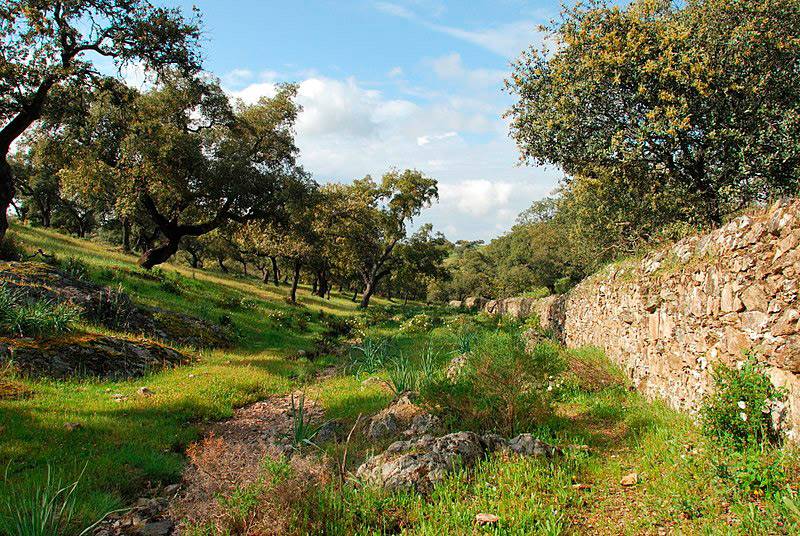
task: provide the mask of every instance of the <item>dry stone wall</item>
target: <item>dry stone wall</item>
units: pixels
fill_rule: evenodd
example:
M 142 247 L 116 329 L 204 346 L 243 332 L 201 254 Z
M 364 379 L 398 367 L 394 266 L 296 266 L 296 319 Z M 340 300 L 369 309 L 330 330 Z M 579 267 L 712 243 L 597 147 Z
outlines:
M 647 396 L 661 398 L 674 408 L 695 413 L 712 384 L 710 370 L 719 361 L 735 366 L 747 352 L 756 352 L 768 365 L 768 373 L 773 383 L 786 388 L 790 395 L 787 405 L 773 407 L 773 418 L 782 420 L 790 440 L 800 442 L 800 301 L 797 296 L 800 270 L 800 201 L 781 201 L 762 213 L 740 217 L 709 234 L 687 238 L 638 260 L 629 260 L 610 266 L 586 280 L 561 299 L 536 300 L 520 298 L 491 302 L 484 307 L 488 312 L 526 316 L 536 313 L 546 327 L 553 328 L 569 347 L 590 345 L 600 347 L 627 373 L 636 387 Z

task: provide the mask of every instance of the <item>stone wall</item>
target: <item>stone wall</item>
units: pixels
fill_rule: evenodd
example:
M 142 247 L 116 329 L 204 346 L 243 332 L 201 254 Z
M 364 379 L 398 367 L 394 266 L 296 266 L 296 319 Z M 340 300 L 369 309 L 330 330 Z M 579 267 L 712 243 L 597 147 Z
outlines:
M 749 350 L 757 353 L 769 366 L 767 371 L 774 384 L 785 387 L 790 393 L 787 407 L 774 407 L 774 416 L 783 418 L 790 440 L 800 441 L 800 303 L 797 298 L 800 266 L 800 201 L 783 201 L 758 214 L 740 217 L 710 234 L 688 238 L 639 259 L 614 264 L 582 282 L 564 297 L 539 301 L 521 298 L 491 302 L 484 309 L 490 312 L 527 316 L 535 312 L 546 327 L 554 328 L 566 345 L 573 347 L 589 345 L 600 347 L 625 371 L 637 388 L 647 396 L 661 398 L 674 408 L 694 412 L 711 386 L 710 369 L 719 361 L 735 366 Z

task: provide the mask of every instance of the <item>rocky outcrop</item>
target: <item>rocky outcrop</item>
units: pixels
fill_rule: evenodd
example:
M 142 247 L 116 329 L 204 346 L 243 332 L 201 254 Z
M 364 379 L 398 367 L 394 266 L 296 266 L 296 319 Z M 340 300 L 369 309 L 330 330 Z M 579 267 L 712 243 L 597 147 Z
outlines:
M 479 435 L 472 432 L 458 432 L 439 437 L 427 435 L 419 438 L 395 442 L 383 453 L 369 459 L 357 469 L 356 475 L 364 484 L 382 487 L 388 490 L 411 489 L 428 494 L 435 484 L 444 479 L 447 474 L 460 467 L 471 467 L 493 452 L 503 450 L 527 456 L 552 456 L 557 453 L 557 449 L 534 438 L 529 434 L 523 434 L 510 440 L 506 440 L 494 434 Z
M 190 359 L 178 351 L 146 340 L 126 339 L 90 334 L 70 335 L 47 341 L 27 339 L 0 339 L 0 368 L 8 364 L 23 375 L 44 376 L 61 379 L 75 377 L 93 377 L 107 379 L 123 379 L 141 376 L 147 373 L 188 363 Z
M 15 290 L 30 300 L 48 300 L 53 302 L 70 304 L 78 308 L 88 320 L 105 326 L 173 344 L 200 348 L 211 347 L 225 347 L 230 345 L 229 336 L 223 328 L 215 324 L 183 313 L 133 304 L 126 295 L 99 285 L 73 277 L 45 263 L 31 262 L 0 262 L 0 284 Z
M 674 408 L 695 413 L 712 384 L 711 370 L 718 361 L 734 366 L 748 352 L 754 352 L 769 365 L 768 372 L 774 384 L 786 388 L 789 394 L 788 408 L 774 408 L 785 415 L 785 429 L 790 440 L 800 441 L 800 285 L 800 201 L 783 201 L 758 214 L 742 216 L 706 235 L 690 237 L 638 259 L 617 263 L 588 278 L 562 298 L 527 302 L 509 300 L 487 305 L 486 311 L 501 313 L 537 314 L 545 327 L 553 329 L 567 346 L 573 347 L 589 345 L 603 348 L 609 357 L 623 369 L 639 390 L 649 396 L 661 398 Z

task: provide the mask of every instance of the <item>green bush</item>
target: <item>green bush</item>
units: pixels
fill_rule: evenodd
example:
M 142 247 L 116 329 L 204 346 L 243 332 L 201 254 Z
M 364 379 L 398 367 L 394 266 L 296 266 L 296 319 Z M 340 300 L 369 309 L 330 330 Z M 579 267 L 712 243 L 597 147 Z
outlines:
M 718 476 L 734 485 L 736 489 L 746 494 L 766 495 L 771 496 L 786 489 L 787 477 L 783 462 L 783 455 L 781 449 L 752 447 L 741 451 L 726 449 L 720 449 L 712 452 L 711 459 Z
M 458 425 L 460 429 L 467 428 L 480 431 L 495 431 L 509 435 L 513 434 L 542 422 L 551 412 L 551 386 L 556 377 L 565 367 L 560 348 L 555 343 L 543 342 L 534 347 L 530 353 L 526 352 L 524 343 L 517 333 L 497 332 L 483 335 L 469 353 L 463 370 L 454 381 L 443 378 L 435 378 L 423 384 L 421 390 L 422 396 L 432 408 L 443 416 L 445 420 Z
M 780 433 L 772 427 L 771 410 L 774 403 L 782 402 L 785 398 L 785 393 L 774 387 L 761 366 L 754 357 L 748 356 L 739 368 L 732 368 L 722 363 L 715 366 L 713 371 L 714 391 L 704 399 L 701 414 L 704 433 L 710 438 L 719 442 L 724 446 L 739 450 L 760 446 L 764 443 L 779 444 L 781 440 Z
M 74 278 L 80 280 L 84 280 L 88 279 L 88 266 L 82 261 L 74 257 L 69 257 L 59 263 L 61 271 Z
M 374 374 L 388 365 L 391 361 L 391 340 L 384 338 L 365 338 L 361 344 L 351 348 L 349 355 L 349 362 L 347 367 L 350 372 L 356 376 L 363 374 Z
M 568 292 L 574 285 L 573 280 L 569 277 L 558 278 L 554 283 L 554 289 L 556 294 L 564 294 Z
M 180 295 L 182 291 L 182 286 L 181 277 L 176 273 L 167 272 L 159 268 L 152 269 L 152 274 L 158 282 L 159 288 L 163 291 L 171 294 Z
M 0 332 L 10 336 L 33 337 L 48 336 L 65 332 L 71 330 L 71 324 L 79 318 L 79 311 L 71 306 L 63 304 L 57 304 L 44 300 L 26 302 L 18 292 L 8 288 L 4 285 L 0 285 Z

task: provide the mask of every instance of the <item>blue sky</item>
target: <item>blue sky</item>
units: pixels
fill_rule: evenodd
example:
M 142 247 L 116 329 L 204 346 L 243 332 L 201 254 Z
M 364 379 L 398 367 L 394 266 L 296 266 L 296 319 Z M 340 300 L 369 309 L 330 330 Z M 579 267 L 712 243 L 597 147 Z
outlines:
M 440 203 L 422 215 L 417 223 L 430 221 L 451 239 L 488 239 L 509 229 L 519 212 L 554 189 L 560 175 L 558 170 L 517 166 L 518 154 L 501 116 L 512 100 L 502 92 L 502 80 L 508 72 L 510 62 L 524 48 L 541 40 L 536 26 L 558 15 L 558 2 L 405 0 L 387 1 L 368 0 L 283 2 L 250 0 L 163 0 L 163 4 L 189 9 L 194 4 L 203 12 L 205 68 L 220 77 L 226 90 L 248 101 L 273 92 L 275 83 L 289 81 L 300 83 L 299 101 L 305 107 L 297 126 L 302 165 L 320 182 L 347 181 L 370 174 L 376 177 L 392 167 L 420 169 L 440 181 Z

